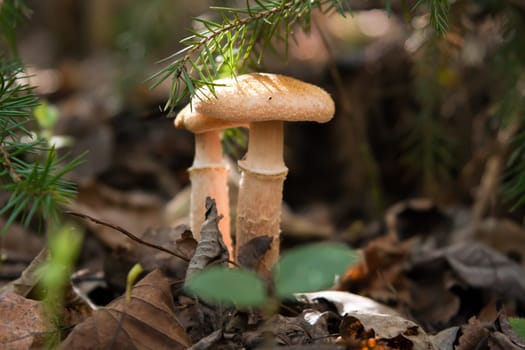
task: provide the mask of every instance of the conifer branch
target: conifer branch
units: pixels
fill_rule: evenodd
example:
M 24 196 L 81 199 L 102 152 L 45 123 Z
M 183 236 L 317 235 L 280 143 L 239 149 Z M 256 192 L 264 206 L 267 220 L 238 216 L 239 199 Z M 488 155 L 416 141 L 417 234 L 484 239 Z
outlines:
M 223 22 L 216 22 L 201 18 L 194 19 L 204 28 L 200 31 L 193 31 L 191 36 L 181 40 L 184 48 L 164 60 L 173 60 L 169 65 L 150 78 L 156 81 L 154 87 L 170 77 L 172 83 L 170 97 L 165 107 L 171 111 L 186 95 L 193 99 L 198 88 L 205 85 L 213 92 L 213 81 L 222 73 L 233 77 L 241 67 L 253 63 L 260 63 L 265 49 L 274 49 L 275 40 L 284 43 L 284 51 L 287 52 L 289 40 L 293 36 L 296 25 L 308 33 L 310 26 L 310 17 L 313 9 L 318 9 L 324 13 L 335 10 L 343 15 L 350 7 L 342 0 L 257 0 L 255 6 L 250 5 L 248 0 L 245 8 L 211 7 Z
M 36 216 L 50 222 L 58 217 L 60 205 L 65 203 L 77 193 L 73 183 L 64 179 L 64 175 L 80 164 L 83 156 L 69 161 L 68 156 L 58 157 L 55 149 L 44 139 L 40 139 L 25 126 L 31 121 L 33 110 L 40 102 L 33 92 L 33 88 L 27 84 L 23 65 L 16 59 L 15 34 L 16 25 L 29 13 L 22 0 L 0 0 L 0 36 L 8 45 L 9 53 L 3 52 L 0 45 L 0 191 L 9 195 L 7 201 L 0 203 L 0 215 L 7 220 L 0 229 L 0 235 L 6 232 L 15 219 L 27 225 Z
M 448 29 L 450 7 L 449 0 L 419 0 L 414 7 L 415 9 L 424 3 L 428 4 L 429 10 L 429 22 L 432 27 L 439 35 L 445 35 Z
M 21 181 L 21 177 L 17 174 L 10 160 L 10 158 L 9 154 L 2 144 L 0 144 L 0 152 L 2 156 L 2 163 L 5 168 L 7 168 L 7 170 L 13 182 L 17 183 Z

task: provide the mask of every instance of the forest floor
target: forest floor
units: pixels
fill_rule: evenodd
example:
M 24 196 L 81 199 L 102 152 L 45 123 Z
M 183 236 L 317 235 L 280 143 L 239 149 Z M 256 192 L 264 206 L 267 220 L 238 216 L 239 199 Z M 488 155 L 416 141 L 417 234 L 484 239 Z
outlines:
M 166 90 L 129 89 L 125 98 L 112 92 L 113 67 L 101 57 L 90 61 L 65 64 L 50 72 L 35 72 L 37 77 L 45 73 L 60 76 L 60 85 L 47 85 L 50 79 L 40 83 L 38 91 L 60 110 L 60 118 L 54 133 L 73 137 L 74 143 L 67 151 L 74 155 L 89 151 L 83 164 L 69 176 L 79 185 L 79 196 L 64 209 L 84 216 L 64 214 L 68 219 L 75 220 L 85 231 L 81 254 L 72 274 L 58 322 L 63 349 L 263 349 L 277 347 L 285 349 L 351 349 L 356 350 L 415 349 L 463 350 L 472 349 L 525 349 L 525 341 L 516 335 L 509 323 L 509 317 L 525 315 L 525 229 L 514 220 L 500 216 L 475 216 L 472 203 L 448 200 L 445 204 L 399 192 L 377 214 L 360 216 L 354 210 L 366 191 L 353 198 L 347 191 L 335 197 L 331 174 L 340 173 L 340 160 L 324 156 L 321 176 L 311 174 L 319 170 L 313 159 L 307 165 L 301 150 L 289 152 L 290 175 L 285 185 L 281 246 L 283 252 L 311 242 L 343 242 L 357 251 L 360 261 L 345 272 L 330 290 L 307 293 L 294 302 L 282 303 L 275 313 L 268 315 L 257 309 L 238 310 L 210 305 L 186 294 L 182 288 L 187 262 L 131 238 L 122 231 L 191 258 L 197 244 L 187 233 L 189 195 L 187 170 L 193 158 L 193 138 L 189 133 L 173 128 L 173 119 L 167 118 L 158 108 L 167 97 Z M 42 261 L 45 238 L 36 233 L 36 226 L 27 228 L 14 224 L 1 240 L 0 343 L 3 349 L 43 348 L 48 334 L 57 330 L 46 319 L 44 303 L 35 295 L 40 280 L 32 260 Z M 291 144 L 301 146 L 313 132 L 321 143 L 329 139 L 327 128 L 317 130 L 310 127 L 290 129 Z M 136 262 L 144 267 L 143 278 L 132 288 L 130 299 L 124 296 L 127 273 Z M 233 165 L 231 191 L 234 202 L 236 174 Z

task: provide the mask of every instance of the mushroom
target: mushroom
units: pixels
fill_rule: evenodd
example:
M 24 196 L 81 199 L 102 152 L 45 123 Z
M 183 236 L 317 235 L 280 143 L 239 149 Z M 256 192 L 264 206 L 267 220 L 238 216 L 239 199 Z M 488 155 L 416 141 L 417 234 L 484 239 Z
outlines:
M 248 149 L 244 159 L 238 162 L 241 173 L 237 212 L 235 256 L 239 256 L 239 252 L 246 243 L 257 237 L 268 236 L 273 240 L 271 246 L 259 264 L 257 270 L 262 273 L 268 273 L 279 257 L 279 242 L 283 184 L 288 171 L 283 159 L 283 121 L 315 121 L 321 123 L 328 122 L 333 116 L 335 109 L 333 100 L 327 92 L 316 86 L 282 75 L 259 73 L 253 73 L 238 76 L 234 79 L 224 79 L 216 81 L 213 94 L 204 88 L 199 92 L 208 97 L 194 101 L 195 110 L 211 117 L 239 123 L 249 122 L 249 138 Z
M 188 103 L 178 114 L 174 122 L 176 127 L 187 129 L 195 134 L 195 152 L 193 164 L 188 170 L 190 175 L 191 186 L 190 209 L 190 226 L 194 236 L 198 241 L 200 237 L 200 228 L 205 219 L 205 209 L 206 197 L 211 197 L 215 199 L 218 212 L 224 216 L 219 222 L 219 229 L 222 234 L 224 242 L 232 257 L 233 247 L 230 229 L 230 210 L 228 194 L 228 167 L 223 158 L 220 137 L 220 130 L 246 125 L 246 124 L 211 118 L 192 109 Z

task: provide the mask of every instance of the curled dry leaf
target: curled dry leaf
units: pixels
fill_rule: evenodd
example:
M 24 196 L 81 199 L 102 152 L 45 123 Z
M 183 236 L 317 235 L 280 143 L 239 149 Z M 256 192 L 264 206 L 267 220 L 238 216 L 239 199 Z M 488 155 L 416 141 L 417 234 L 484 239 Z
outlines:
M 525 303 L 525 271 L 523 267 L 497 251 L 477 242 L 461 242 L 445 248 L 430 252 L 422 251 L 418 254 L 415 253 L 410 265 L 410 270 L 423 269 L 428 269 L 446 264 L 459 278 L 459 282 L 464 283 L 471 287 L 484 289 L 492 291 L 504 297 L 515 299 Z
M 149 274 L 133 288 L 130 302 L 126 304 L 124 297 L 120 297 L 104 308 L 97 310 L 92 316 L 82 323 L 76 326 L 72 332 L 61 345 L 61 349 L 104 349 L 108 348 L 121 349 L 187 349 L 191 343 L 187 334 L 174 313 L 174 308 L 170 286 L 170 280 L 163 275 L 158 269 Z
M 461 326 L 461 334 L 458 338 L 456 350 L 485 349 L 498 350 L 521 350 L 525 349 L 525 342 L 520 338 L 516 334 L 509 323 L 504 311 L 501 311 L 493 321 L 483 322 L 475 316 L 469 319 L 468 324 Z
M 214 198 L 207 197 L 206 202 L 206 219 L 201 228 L 201 239 L 198 243 L 194 255 L 190 261 L 186 274 L 186 281 L 194 274 L 200 271 L 210 263 L 214 261 L 221 261 L 226 262 L 229 258 L 228 251 L 222 239 L 222 236 L 218 227 L 218 222 L 221 218 L 218 214 Z
M 241 247 L 239 247 L 237 260 L 240 266 L 247 269 L 254 270 L 258 265 L 261 260 L 264 256 L 269 250 L 271 246 L 272 242 L 272 238 L 266 235 L 253 238 Z
M 43 346 L 47 335 L 50 330 L 48 326 L 49 323 L 45 315 L 44 305 L 38 301 L 28 299 L 13 293 L 7 293 L 0 297 L 0 348 L 7 350 L 20 350 L 34 348 L 38 348 Z
M 505 337 L 516 346 L 520 349 L 525 349 L 525 339 L 519 336 L 510 323 L 505 312 L 500 312 L 495 322 L 498 332 L 494 332 L 500 334 Z

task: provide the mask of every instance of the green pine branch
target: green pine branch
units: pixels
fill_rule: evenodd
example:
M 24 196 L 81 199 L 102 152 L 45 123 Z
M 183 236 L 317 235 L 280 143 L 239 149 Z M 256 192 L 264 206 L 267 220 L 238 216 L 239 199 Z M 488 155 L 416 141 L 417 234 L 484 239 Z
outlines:
M 274 50 L 275 41 L 283 42 L 285 53 L 296 26 L 307 32 L 310 28 L 310 17 L 313 9 L 318 9 L 324 12 L 335 10 L 343 15 L 349 8 L 345 1 L 341 0 L 256 0 L 256 5 L 252 5 L 247 1 L 246 7 L 239 8 L 227 7 L 212 7 L 220 21 L 214 21 L 202 18 L 195 19 L 204 29 L 200 31 L 193 31 L 192 35 L 182 40 L 184 48 L 164 60 L 172 62 L 150 79 L 156 80 L 155 86 L 168 78 L 172 81 L 170 97 L 165 107 L 171 110 L 186 96 L 193 98 L 198 88 L 205 85 L 213 92 L 213 81 L 222 73 L 233 75 L 242 67 L 252 64 L 259 64 L 266 50 Z
M 17 25 L 22 22 L 25 18 L 29 16 L 30 12 L 29 8 L 25 4 L 22 0 L 4 0 L 0 2 L 0 33 L 2 33 L 1 39 L 2 38 L 6 44 L 6 45 L 12 52 L 16 52 L 16 37 L 15 39 L 16 29 Z
M 52 148 L 48 151 L 48 155 L 42 162 L 38 161 L 27 162 L 22 159 L 6 152 L 4 147 L 0 145 L 1 158 L 5 166 L 0 171 L 0 190 L 10 192 L 9 201 L 0 210 L 0 216 L 7 216 L 7 220 L 0 232 L 3 233 L 15 220 L 19 220 L 25 225 L 29 224 L 36 214 L 40 214 L 49 222 L 57 222 L 61 205 L 65 204 L 76 195 L 76 185 L 70 181 L 64 180 L 63 176 L 81 163 L 81 157 L 69 161 L 64 157 L 57 157 L 56 151 Z M 27 148 L 33 148 L 34 144 Z
M 443 35 L 447 33 L 449 22 L 449 17 L 450 7 L 449 0 L 419 0 L 413 8 L 416 8 L 425 3 L 428 7 L 429 15 L 429 22 L 431 26 L 439 35 Z
M 509 155 L 502 181 L 503 182 L 502 193 L 503 199 L 512 204 L 514 208 L 523 207 L 525 203 L 525 87 L 525 44 L 522 33 L 525 29 L 525 14 L 511 7 L 507 11 L 507 22 L 503 38 L 504 43 L 495 57 L 495 63 L 497 75 L 497 80 L 499 84 L 497 91 L 503 92 L 495 98 L 496 103 L 494 117 L 498 119 L 503 128 L 515 121 L 519 124 L 519 132 L 510 140 Z
M 325 13 L 335 10 L 343 16 L 351 9 L 347 0 L 255 0 L 255 6 L 246 1 L 246 7 L 211 7 L 216 17 L 220 19 L 216 21 L 202 18 L 194 18 L 204 28 L 199 31 L 192 31 L 191 35 L 180 41 L 184 48 L 166 58 L 163 62 L 170 61 L 168 65 L 150 78 L 154 82 L 153 88 L 167 79 L 171 79 L 171 91 L 165 108 L 171 111 L 186 95 L 193 99 L 198 88 L 205 85 L 213 94 L 214 90 L 213 81 L 222 75 L 234 76 L 242 67 L 260 64 L 266 50 L 275 51 L 276 41 L 284 44 L 283 52 L 287 52 L 290 38 L 292 38 L 297 27 L 306 32 L 310 30 L 311 13 L 315 8 Z M 419 0 L 416 7 L 424 3 L 428 3 L 430 14 L 430 23 L 438 33 L 444 34 L 448 27 L 449 4 L 447 0 Z M 385 8 L 390 12 L 391 1 L 385 0 Z
M 8 45 L 11 53 L 0 56 L 0 192 L 8 195 L 7 201 L 0 203 L 0 215 L 7 220 L 0 229 L 0 234 L 5 233 L 11 224 L 17 220 L 27 225 L 37 216 L 49 222 L 57 219 L 61 205 L 65 203 L 76 194 L 75 185 L 64 179 L 64 175 L 80 164 L 81 158 L 70 160 L 65 157 L 58 157 L 56 151 L 46 139 L 39 138 L 29 128 L 34 108 L 39 105 L 39 101 L 32 88 L 27 84 L 23 66 L 17 59 L 8 57 L 16 57 L 15 36 L 16 25 L 27 15 L 27 9 L 21 0 L 0 0 L 0 36 Z
M 440 38 L 431 35 L 420 49 L 421 56 L 414 65 L 414 87 L 415 97 L 420 106 L 413 121 L 409 126 L 410 129 L 403 145 L 404 150 L 403 161 L 410 169 L 420 177 L 422 187 L 425 192 L 433 193 L 437 188 L 450 180 L 451 171 L 454 167 L 456 162 L 454 155 L 455 146 L 449 132 L 440 120 L 440 107 L 444 98 L 441 84 L 438 75 L 443 68 L 442 58 L 443 54 L 440 50 L 438 45 Z
M 38 99 L 32 92 L 32 88 L 26 84 L 21 83 L 26 77 L 20 63 L 14 60 L 6 60 L 4 59 L 0 61 L 0 142 L 3 142 L 7 137 L 14 138 L 19 137 L 21 131 L 25 136 L 30 136 L 30 131 L 24 127 L 28 121 L 34 107 L 38 106 Z
M 38 213 L 48 220 L 56 219 L 60 205 L 64 203 L 76 193 L 74 184 L 63 179 L 64 175 L 80 163 L 80 157 L 69 162 L 63 157 L 58 158 L 55 149 L 49 146 L 46 139 L 36 139 L 26 126 L 31 119 L 32 110 L 40 103 L 32 91 L 32 88 L 23 82 L 23 68 L 18 62 L 9 62 L 0 62 L 0 191 L 10 193 L 7 202 L 0 205 L 0 216 L 7 217 L 7 221 L 0 230 L 2 234 L 16 219 L 28 224 Z

